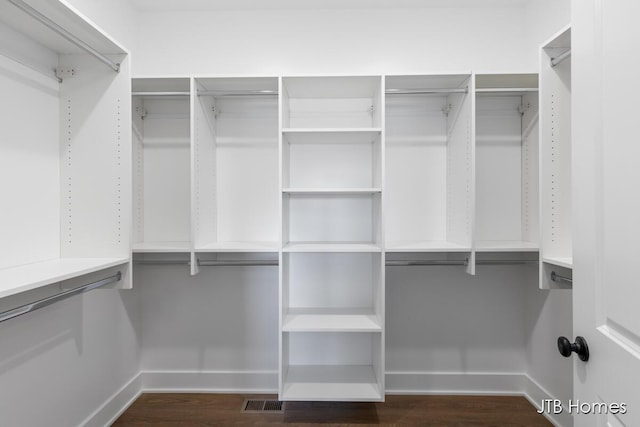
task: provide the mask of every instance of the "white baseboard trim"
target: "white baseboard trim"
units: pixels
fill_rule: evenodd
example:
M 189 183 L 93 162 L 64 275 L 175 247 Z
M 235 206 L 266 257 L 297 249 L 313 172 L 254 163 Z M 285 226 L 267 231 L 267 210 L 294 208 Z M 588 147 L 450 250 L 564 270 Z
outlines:
M 142 392 L 142 380 L 139 373 L 126 384 L 109 398 L 105 403 L 86 419 L 82 426 L 87 427 L 103 427 L 113 424 L 118 417 L 139 397 Z
M 387 371 L 385 377 L 387 394 L 448 394 L 481 395 L 523 395 L 526 375 L 519 373 L 468 373 L 414 372 L 395 372 Z
M 540 410 L 542 401 L 548 399 L 556 399 L 557 397 L 552 395 L 543 387 L 529 376 L 525 374 L 526 380 L 524 390 L 524 395 L 537 410 Z M 568 412 L 566 407 L 562 414 L 556 414 L 543 412 L 543 415 L 556 427 L 573 427 L 573 420 L 572 416 Z
M 232 393 L 255 394 L 277 394 L 278 384 L 278 371 L 273 371 L 142 371 L 115 393 L 81 425 L 88 427 L 99 427 L 110 425 L 143 393 Z M 421 372 L 386 372 L 386 394 L 409 395 L 449 394 L 470 395 L 521 395 L 528 399 L 538 410 L 543 400 L 556 398 L 525 373 L 457 373 Z M 558 427 L 573 427 L 573 419 L 566 411 L 562 414 L 543 414 L 551 423 Z
M 237 393 L 260 394 L 277 394 L 278 388 L 278 371 L 207 371 L 203 372 L 189 371 L 141 371 L 143 392 L 200 393 Z

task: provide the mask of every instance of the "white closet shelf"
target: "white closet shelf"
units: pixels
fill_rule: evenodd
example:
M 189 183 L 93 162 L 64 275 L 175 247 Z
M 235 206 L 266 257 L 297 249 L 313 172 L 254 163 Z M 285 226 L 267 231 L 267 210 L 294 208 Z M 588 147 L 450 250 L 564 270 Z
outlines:
M 360 252 L 365 253 L 377 253 L 382 252 L 382 248 L 378 245 L 373 243 L 355 242 L 290 242 L 283 247 L 283 252 L 323 252 L 346 253 Z
M 274 252 L 278 252 L 280 246 L 278 242 L 250 241 L 230 241 L 226 242 L 219 242 L 198 246 L 193 250 L 196 252 Z
M 346 308 L 290 308 L 284 319 L 283 326 L 283 332 L 382 332 L 382 326 L 379 317 L 370 309 Z
M 573 265 L 573 258 L 571 257 L 551 257 L 543 256 L 542 258 L 542 262 L 570 269 L 572 269 Z
M 383 397 L 375 375 L 373 366 L 367 365 L 289 365 L 283 388 L 282 399 L 296 401 L 381 401 Z
M 534 252 L 539 250 L 539 244 L 534 242 L 524 241 L 480 241 L 476 243 L 476 251 L 479 252 Z
M 308 128 L 300 127 L 293 128 L 283 128 L 282 132 L 286 134 L 312 134 L 317 133 L 321 134 L 326 133 L 360 133 L 379 134 L 382 132 L 382 128 L 378 127 L 356 127 L 352 128 L 336 127 L 327 128 L 319 127 Z
M 445 241 L 404 241 L 400 242 L 388 242 L 386 245 L 386 252 L 470 252 L 472 247 L 460 245 L 456 243 Z
M 134 243 L 132 249 L 132 253 L 175 253 L 190 252 L 191 248 L 190 242 L 183 242 L 180 241 L 176 242 L 146 242 Z
M 294 144 L 370 144 L 380 137 L 382 130 L 381 128 L 285 128 L 282 130 L 285 141 Z
M 370 194 L 374 194 L 381 193 L 381 188 L 377 187 L 370 188 L 285 188 L 281 191 L 286 194 L 290 194 L 297 195 L 295 194 L 306 195 L 342 195 L 340 194 L 349 195 Z
M 125 264 L 129 262 L 129 258 L 59 258 L 0 270 L 0 298 L 9 296 L 80 276 L 98 271 L 115 266 Z

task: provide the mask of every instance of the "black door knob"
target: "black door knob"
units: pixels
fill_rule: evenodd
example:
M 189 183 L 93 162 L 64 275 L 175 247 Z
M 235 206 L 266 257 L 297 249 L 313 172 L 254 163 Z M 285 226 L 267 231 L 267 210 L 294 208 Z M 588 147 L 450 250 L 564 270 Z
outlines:
M 576 353 L 581 361 L 585 361 L 585 362 L 589 360 L 589 350 L 586 341 L 583 337 L 579 336 L 576 337 L 575 343 L 571 343 L 566 337 L 560 336 L 557 341 L 558 349 L 561 355 L 565 357 L 570 357 L 572 352 Z

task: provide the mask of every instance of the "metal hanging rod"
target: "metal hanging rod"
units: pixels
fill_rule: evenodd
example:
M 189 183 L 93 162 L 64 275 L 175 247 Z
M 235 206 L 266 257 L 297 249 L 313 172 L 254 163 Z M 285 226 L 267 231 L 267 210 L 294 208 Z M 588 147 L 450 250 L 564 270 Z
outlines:
M 463 88 L 435 88 L 413 89 L 388 89 L 384 92 L 387 94 L 390 95 L 398 94 L 396 95 L 417 94 L 438 94 L 461 93 L 468 93 L 468 87 Z
M 134 260 L 132 264 L 141 265 L 190 265 L 190 262 L 186 260 Z
M 108 66 L 116 72 L 120 72 L 120 64 L 115 62 L 98 51 L 47 17 L 42 14 L 32 7 L 21 0 L 7 0 L 12 4 L 46 26 L 65 39 L 91 55 Z
M 572 285 L 572 278 L 569 278 L 564 276 L 558 275 L 555 271 L 551 271 L 550 276 L 551 280 L 555 282 L 561 282 L 570 285 Z
M 464 260 L 387 260 L 385 266 L 467 266 L 469 262 L 467 258 Z M 198 266 L 278 266 L 279 264 L 278 260 L 198 260 Z M 513 265 L 538 264 L 538 260 L 477 260 L 475 265 Z M 190 265 L 190 262 L 185 260 L 136 260 L 133 264 L 144 265 Z
M 278 96 L 278 90 L 255 90 L 233 91 L 211 90 L 200 90 L 196 93 L 200 96 L 228 97 L 253 96 Z
M 386 260 L 386 266 L 466 266 L 470 263 L 468 259 L 462 260 Z M 475 265 L 513 265 L 538 264 L 538 260 L 476 260 Z
M 134 91 L 136 92 L 132 92 L 132 96 L 143 96 L 147 97 L 152 96 L 189 96 L 191 92 L 187 91 L 171 91 L 159 92 L 139 91 Z
M 537 260 L 476 260 L 475 264 L 478 265 L 520 265 L 533 264 L 537 264 L 540 262 Z
M 29 313 L 75 295 L 89 291 L 122 280 L 122 273 L 118 271 L 115 275 L 90 283 L 86 285 L 63 292 L 37 301 L 23 306 L 0 313 L 0 322 L 2 322 L 21 315 Z
M 571 49 L 568 49 L 568 50 L 564 52 L 556 57 L 552 57 L 550 60 L 550 64 L 552 68 L 558 65 L 565 60 L 571 56 Z
M 385 263 L 386 266 L 468 266 L 468 260 L 387 260 Z
M 522 92 L 538 92 L 539 88 L 532 87 L 514 88 L 508 87 L 510 88 L 477 88 L 475 93 L 501 93 Z
M 198 260 L 197 262 L 198 266 L 208 267 L 217 266 L 278 266 L 279 264 L 278 260 Z M 184 260 L 135 260 L 133 264 L 142 265 L 191 265 L 190 261 Z

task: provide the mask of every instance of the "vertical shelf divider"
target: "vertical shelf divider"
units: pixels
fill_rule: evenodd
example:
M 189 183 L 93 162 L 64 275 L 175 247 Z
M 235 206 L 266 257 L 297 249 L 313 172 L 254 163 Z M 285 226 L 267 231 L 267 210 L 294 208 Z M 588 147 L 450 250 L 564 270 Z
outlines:
M 198 130 L 196 127 L 196 112 L 199 107 L 197 93 L 197 87 L 195 79 L 191 76 L 190 81 L 190 147 L 190 238 L 190 274 L 195 275 L 199 273 L 199 268 L 197 256 L 195 252 L 196 233 L 198 217 L 196 217 L 197 207 L 197 201 L 199 196 L 196 184 L 196 165 L 197 159 L 196 146 L 196 142 Z

